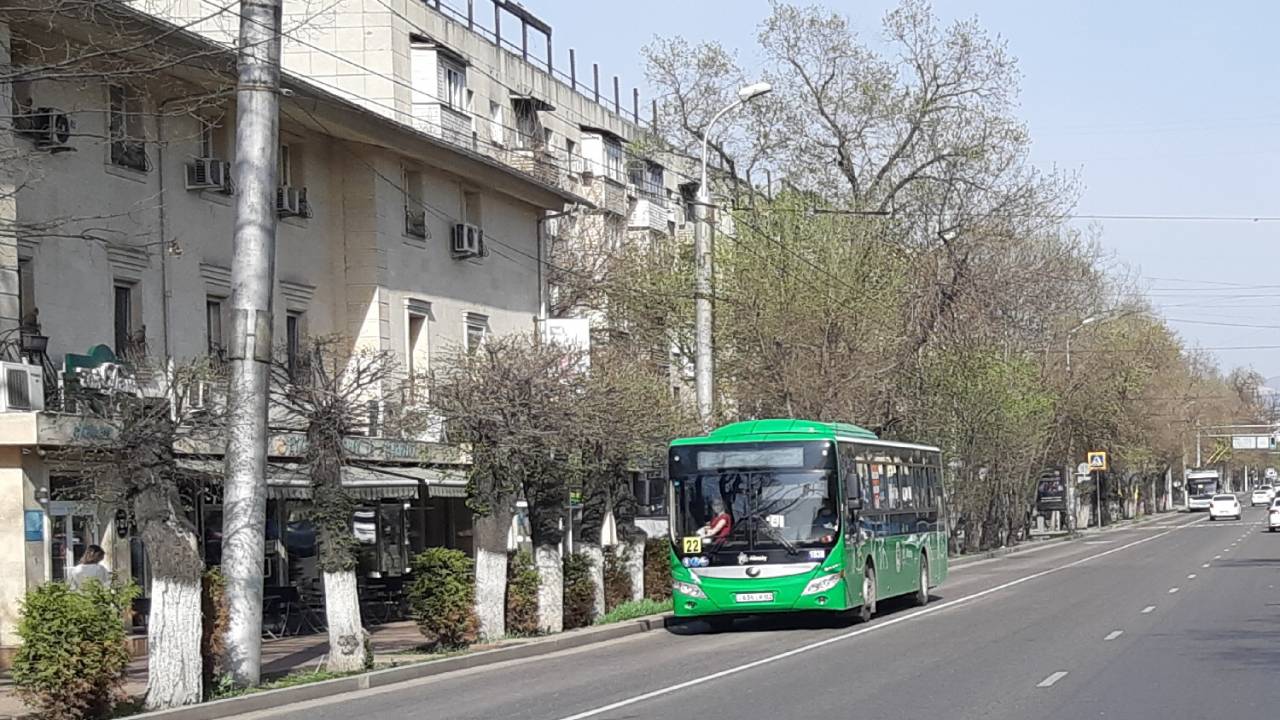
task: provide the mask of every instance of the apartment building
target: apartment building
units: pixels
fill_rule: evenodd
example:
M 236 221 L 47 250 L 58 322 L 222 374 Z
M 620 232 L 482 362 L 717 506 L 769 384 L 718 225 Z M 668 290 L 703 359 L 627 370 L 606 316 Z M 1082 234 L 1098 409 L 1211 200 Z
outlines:
M 0 122 L 0 348 L 4 355 L 0 428 L 0 541 L 24 550 L 0 558 L 0 662 L 13 643 L 19 603 L 28 587 L 62 577 L 90 542 L 108 548 L 107 566 L 146 585 L 144 548 L 126 512 L 68 492 L 82 468 L 81 449 L 113 440 L 114 426 L 73 411 L 68 386 L 108 402 L 114 394 L 147 392 L 128 358 L 219 358 L 228 341 L 235 183 L 234 55 L 210 40 L 121 6 L 108 10 L 119 35 L 104 35 L 105 20 L 54 17 L 54 23 L 0 13 L 0 67 L 13 67 L 17 81 L 0 84 L 0 106 L 12 109 L 12 121 Z M 354 346 L 390 351 L 408 373 L 426 370 L 444 351 L 474 347 L 490 334 L 533 331 L 542 315 L 547 292 L 543 262 L 547 213 L 591 204 L 573 188 L 351 101 L 294 73 L 287 73 L 281 100 L 275 336 L 283 354 L 295 358 L 306 336 L 339 335 Z M 470 549 L 470 514 L 464 506 L 466 456 L 430 437 L 402 437 L 371 424 L 347 445 L 362 467 L 348 469 L 343 481 L 363 502 L 355 521 L 363 544 L 361 576 L 386 582 L 404 572 L 410 552 L 435 544 Z M 306 450 L 305 437 L 284 431 L 270 438 L 267 585 L 316 589 L 314 542 L 304 514 L 309 490 L 292 471 Z M 189 501 L 210 563 L 220 553 L 220 443 L 179 448 L 184 469 L 209 476 L 205 492 Z M 90 43 L 127 42 L 131 36 L 164 39 L 100 72 L 52 73 L 49 47 L 76 53 Z

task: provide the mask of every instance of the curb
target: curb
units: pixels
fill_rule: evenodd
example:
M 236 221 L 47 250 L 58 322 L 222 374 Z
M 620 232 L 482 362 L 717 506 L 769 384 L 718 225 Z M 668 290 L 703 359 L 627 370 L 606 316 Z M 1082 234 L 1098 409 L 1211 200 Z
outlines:
M 417 663 L 286 688 L 262 691 L 183 707 L 137 714 L 128 717 L 149 720 L 214 720 L 347 693 L 401 683 L 451 672 L 543 655 L 598 643 L 669 627 L 676 624 L 673 614 L 666 613 L 609 625 L 574 630 L 517 644 L 454 657 Z

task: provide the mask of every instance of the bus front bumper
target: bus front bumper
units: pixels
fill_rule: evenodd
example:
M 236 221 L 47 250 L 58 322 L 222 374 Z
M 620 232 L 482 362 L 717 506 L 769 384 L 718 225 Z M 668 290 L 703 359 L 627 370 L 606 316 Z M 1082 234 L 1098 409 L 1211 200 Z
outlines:
M 823 577 L 842 574 L 818 572 L 786 577 L 748 580 L 704 578 L 698 583 L 677 580 L 673 592 L 673 609 L 676 617 L 694 617 L 713 614 L 747 615 L 765 613 L 807 611 L 842 611 L 850 609 L 847 581 L 843 576 L 822 583 L 822 590 L 805 593 L 811 582 Z

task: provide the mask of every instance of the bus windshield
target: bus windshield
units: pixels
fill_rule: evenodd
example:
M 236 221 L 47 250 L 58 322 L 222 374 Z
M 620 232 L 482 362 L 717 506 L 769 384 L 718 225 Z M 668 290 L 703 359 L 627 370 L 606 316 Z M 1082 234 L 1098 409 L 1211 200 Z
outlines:
M 1217 478 L 1206 478 L 1204 479 L 1191 479 L 1187 481 L 1189 495 L 1193 497 L 1206 497 L 1217 493 Z
M 839 496 L 835 471 L 829 468 L 734 468 L 712 467 L 672 477 L 676 500 L 674 531 L 678 537 L 702 537 L 702 552 L 784 550 L 795 552 L 804 547 L 824 547 L 832 545 L 838 537 L 840 522 L 836 500 Z

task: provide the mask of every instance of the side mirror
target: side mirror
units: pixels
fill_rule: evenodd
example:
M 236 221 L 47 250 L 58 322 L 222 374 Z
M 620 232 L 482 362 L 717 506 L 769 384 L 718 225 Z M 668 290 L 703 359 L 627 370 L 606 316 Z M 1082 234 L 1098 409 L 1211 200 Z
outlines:
M 863 507 L 863 502 L 861 498 L 851 498 L 847 500 L 847 507 L 850 512 L 860 511 Z

